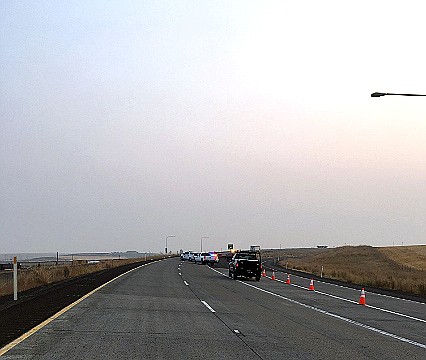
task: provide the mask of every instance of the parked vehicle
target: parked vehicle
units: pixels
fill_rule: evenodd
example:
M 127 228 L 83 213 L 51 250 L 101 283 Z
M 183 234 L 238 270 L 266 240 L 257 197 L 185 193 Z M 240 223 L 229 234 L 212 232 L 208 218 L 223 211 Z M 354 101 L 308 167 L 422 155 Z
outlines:
M 240 251 L 234 255 L 229 263 L 229 276 L 236 280 L 239 275 L 244 277 L 251 278 L 255 277 L 256 281 L 259 281 L 261 277 L 262 266 L 261 263 L 261 256 L 259 251 Z
M 188 251 L 184 252 L 181 256 L 181 259 L 184 260 L 191 260 L 191 257 L 193 262 L 193 258 L 194 254 L 193 251 Z
M 219 262 L 219 257 L 217 253 L 215 252 L 210 252 L 208 256 L 205 258 L 205 262 L 213 266 L 215 264 Z
M 250 247 L 250 251 L 260 251 L 260 246 L 258 245 L 251 245 Z
M 195 263 L 199 263 L 204 265 L 205 263 L 204 258 L 210 254 L 208 253 L 198 253 L 194 260 Z
M 197 253 L 195 253 L 191 251 L 190 251 L 188 255 L 188 260 L 190 261 L 194 261 L 196 254 Z
M 194 261 L 197 263 L 214 265 L 214 264 L 219 262 L 219 258 L 217 253 L 213 252 L 209 252 L 211 253 L 201 253 L 196 256 Z

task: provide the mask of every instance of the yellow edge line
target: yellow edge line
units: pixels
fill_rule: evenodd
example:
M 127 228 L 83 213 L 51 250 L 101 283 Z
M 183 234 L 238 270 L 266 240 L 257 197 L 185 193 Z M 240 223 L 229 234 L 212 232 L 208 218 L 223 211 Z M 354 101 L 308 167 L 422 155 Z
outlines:
M 0 349 L 0 357 L 12 349 L 26 339 L 35 333 L 66 312 L 96 292 L 112 282 L 125 275 L 140 268 L 163 260 L 157 260 L 155 261 L 141 265 L 122 274 L 116 277 L 95 289 L 61 310 L 27 332 L 11 342 Z

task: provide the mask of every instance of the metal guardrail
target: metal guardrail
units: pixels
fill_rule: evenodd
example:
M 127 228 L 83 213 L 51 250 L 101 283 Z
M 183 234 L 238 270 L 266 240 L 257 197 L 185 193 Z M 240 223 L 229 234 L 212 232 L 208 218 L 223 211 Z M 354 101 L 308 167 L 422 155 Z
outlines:
M 3 270 L 13 270 L 13 262 L 9 262 L 11 263 L 0 263 L 0 271 Z M 21 269 L 22 266 L 20 262 L 17 263 L 17 268 L 20 269 Z
M 120 259 L 108 259 L 92 260 L 94 259 L 86 260 L 57 260 L 59 261 L 53 260 L 24 260 L 18 262 L 18 269 L 27 269 L 35 267 L 46 266 L 57 266 L 74 265 L 93 264 L 101 262 L 110 262 L 119 261 L 125 259 Z M 0 262 L 0 271 L 8 271 L 13 269 L 13 262 Z

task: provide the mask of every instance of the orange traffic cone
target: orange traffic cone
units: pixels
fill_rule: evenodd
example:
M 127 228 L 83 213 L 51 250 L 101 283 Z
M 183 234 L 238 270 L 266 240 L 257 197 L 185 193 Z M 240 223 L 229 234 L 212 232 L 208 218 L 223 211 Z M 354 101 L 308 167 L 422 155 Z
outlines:
M 266 271 L 264 267 L 262 274 L 262 277 L 266 277 Z
M 359 302 L 360 305 L 366 305 L 366 297 L 364 288 L 362 288 L 360 297 Z
M 287 284 L 291 284 L 290 278 L 290 274 L 287 274 L 287 279 L 285 283 Z
M 316 290 L 314 288 L 314 282 L 312 278 L 310 282 L 309 289 L 307 290 L 312 291 Z
M 276 280 L 275 273 L 273 270 L 272 273 L 271 280 Z

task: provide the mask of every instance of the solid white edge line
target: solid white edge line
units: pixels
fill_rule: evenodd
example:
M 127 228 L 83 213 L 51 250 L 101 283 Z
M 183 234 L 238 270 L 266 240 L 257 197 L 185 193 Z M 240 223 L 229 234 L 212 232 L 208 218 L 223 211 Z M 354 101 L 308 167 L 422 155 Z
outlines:
M 202 300 L 201 303 L 202 303 L 213 313 L 215 313 L 215 311 L 206 301 Z
M 258 287 L 239 280 L 236 280 L 242 284 L 251 287 L 255 289 L 277 297 L 290 302 L 321 313 L 344 321 L 349 323 L 366 329 L 392 338 L 398 340 L 402 341 L 421 348 L 426 349 L 426 345 L 394 334 L 373 327 L 350 319 L 315 307 L 286 297 Z M 214 269 L 211 269 L 224 276 L 226 275 Z
M 383 308 L 378 307 L 371 305 L 366 304 L 365 307 L 384 312 L 392 314 L 398 316 L 407 318 L 412 320 L 421 322 L 426 323 L 426 320 L 409 315 L 402 313 L 397 312 Z M 315 291 L 316 293 L 348 302 L 355 304 L 359 303 L 356 301 L 344 298 L 334 295 L 316 290 Z M 308 290 L 307 289 L 307 288 L 300 286 L 296 284 L 290 284 L 293 286 Z M 282 281 L 277 279 L 277 281 L 282 282 L 284 281 Z
M 390 298 L 403 301 L 410 302 L 422 305 L 426 305 L 426 303 L 418 301 L 402 298 L 396 297 L 391 295 L 381 294 L 373 291 L 369 291 L 368 294 L 373 294 L 379 296 Z M 316 282 L 322 283 L 324 284 L 342 288 L 351 290 L 355 291 L 359 291 L 360 290 L 350 287 L 349 287 L 342 285 L 335 284 L 319 280 L 316 280 Z M 302 279 L 307 279 L 309 280 L 311 278 L 292 274 L 292 277 L 296 277 Z M 285 271 L 277 270 L 279 272 L 285 273 Z
M 390 310 L 383 308 L 378 307 L 371 305 L 366 304 L 365 307 L 371 308 L 380 311 L 392 314 L 398 316 L 407 318 L 412 320 L 421 322 L 426 323 L 426 320 L 409 315 Z M 351 303 L 358 304 L 358 302 L 350 299 L 348 299 L 327 293 L 321 291 L 315 290 L 315 292 L 322 295 L 327 296 Z M 295 284 L 289 284 L 292 286 L 307 290 L 308 290 L 308 288 Z M 284 281 L 279 279 L 275 280 L 282 283 L 284 283 Z M 271 278 L 268 275 L 267 278 Z M 402 300 L 404 299 L 399 299 Z
M 262 289 L 250 284 L 239 281 L 240 283 L 271 295 L 275 296 L 293 303 L 304 307 L 324 314 L 344 321 L 349 323 L 381 334 L 416 346 L 426 349 L 426 345 L 394 334 L 373 327 L 350 319 L 312 306 L 300 302 L 266 290 Z
M 418 318 L 408 315 L 401 313 L 395 312 L 387 309 L 381 308 L 374 306 L 366 304 L 365 306 L 369 308 L 370 308 L 384 312 L 407 318 L 412 320 L 419 321 L 425 323 L 426 323 L 426 320 Z
M 141 265 L 122 274 L 121 274 L 95 289 L 83 296 L 71 304 L 64 308 L 59 311 L 44 321 L 11 342 L 0 349 L 0 357 L 12 349 L 26 339 L 32 335 L 69 310 L 90 296 L 94 293 L 121 277 L 129 273 L 145 266 L 153 264 L 163 260 L 158 260 Z
M 426 323 L 426 320 L 409 315 L 382 308 L 367 304 L 366 307 L 374 309 L 380 311 L 407 318 L 412 320 L 421 322 Z M 315 292 L 322 295 L 327 296 L 351 303 L 358 304 L 356 301 L 348 299 L 327 293 L 316 290 L 315 291 Z M 296 287 L 307 290 L 309 288 L 307 288 L 293 283 L 289 285 Z M 285 283 L 283 280 L 277 279 L 274 281 L 282 282 L 280 283 Z M 404 300 L 406 299 L 394 298 L 400 300 Z M 318 281 L 317 282 L 323 283 L 325 282 Z M 271 279 L 268 275 L 267 278 Z M 303 277 L 298 277 L 301 278 Z M 335 284 L 330 284 L 333 285 Z M 347 288 L 350 289 L 352 288 Z

